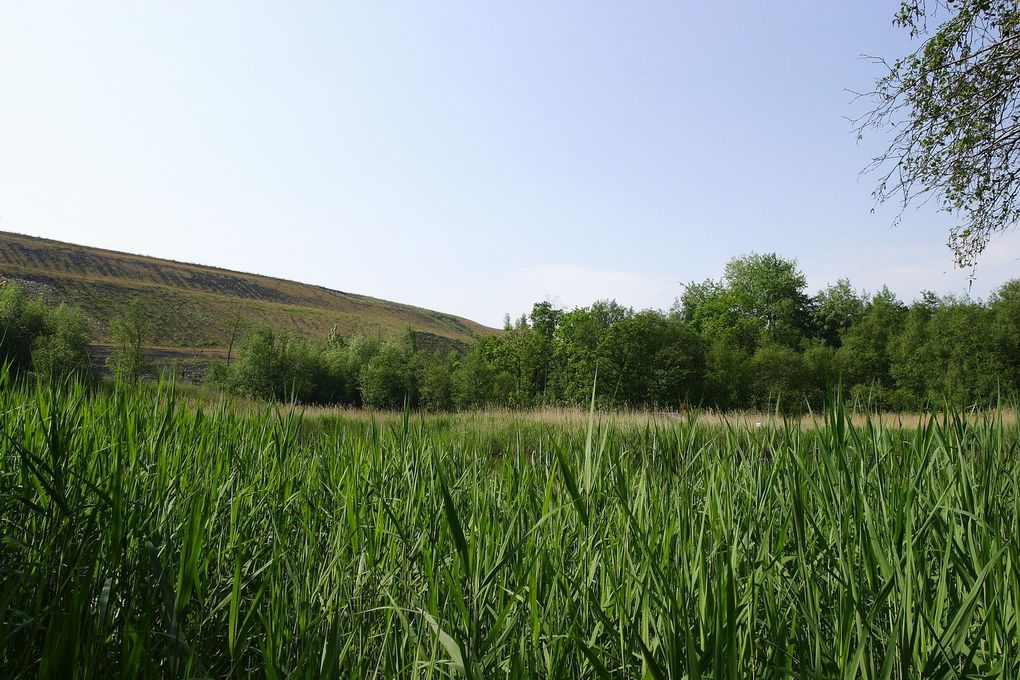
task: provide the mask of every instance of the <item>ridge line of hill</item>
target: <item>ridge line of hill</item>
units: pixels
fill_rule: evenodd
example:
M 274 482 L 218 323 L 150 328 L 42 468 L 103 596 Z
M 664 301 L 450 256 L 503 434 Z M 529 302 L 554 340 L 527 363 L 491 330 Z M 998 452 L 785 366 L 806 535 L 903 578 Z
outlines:
M 226 349 L 235 329 L 266 323 L 275 330 L 302 334 L 312 340 L 323 340 L 333 328 L 346 335 L 356 334 L 384 338 L 396 337 L 410 330 L 422 344 L 441 350 L 465 347 L 477 337 L 500 332 L 468 319 L 422 307 L 275 277 L 70 243 L 0 230 L 0 279 L 18 282 L 31 295 L 78 306 L 94 321 L 97 346 L 110 342 L 109 322 L 130 302 L 140 305 L 157 328 L 149 344 L 186 356 L 190 348 L 200 357 Z

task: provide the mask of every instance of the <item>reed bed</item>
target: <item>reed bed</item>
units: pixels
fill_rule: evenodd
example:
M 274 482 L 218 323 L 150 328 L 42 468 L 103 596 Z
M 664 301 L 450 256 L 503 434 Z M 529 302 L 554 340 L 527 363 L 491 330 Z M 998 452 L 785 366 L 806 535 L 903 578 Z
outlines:
M 305 417 L 295 409 L 185 406 L 169 384 L 122 390 L 16 384 L 0 373 L 0 676 L 12 678 L 204 677 L 611 678 L 1016 678 L 1020 672 L 1020 504 L 1017 424 L 1002 411 L 920 417 L 907 428 L 878 419 L 853 420 L 838 400 L 813 424 L 770 419 L 760 427 L 688 416 L 663 422 L 619 422 L 588 412 L 586 422 L 413 415 L 383 418 Z

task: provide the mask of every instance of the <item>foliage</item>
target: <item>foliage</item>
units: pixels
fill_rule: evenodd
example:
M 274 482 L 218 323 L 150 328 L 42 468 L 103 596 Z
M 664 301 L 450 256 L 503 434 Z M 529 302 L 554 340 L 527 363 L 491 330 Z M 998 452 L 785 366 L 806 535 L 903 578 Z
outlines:
M 700 331 L 713 338 L 726 336 L 746 352 L 751 353 L 764 344 L 779 344 L 795 348 L 809 331 L 811 310 L 810 300 L 806 293 L 806 279 L 797 267 L 797 262 L 771 254 L 755 254 L 734 258 L 727 263 L 723 279 L 718 283 L 710 281 L 688 285 L 677 308 L 682 316 Z
M 93 329 L 88 319 L 78 310 L 63 304 L 53 307 L 38 299 L 29 299 L 15 283 L 0 284 L 0 362 L 7 364 L 15 373 L 21 374 L 33 370 L 42 377 L 60 379 L 75 373 L 88 377 L 91 373 L 92 365 L 88 349 Z
M 270 326 L 258 325 L 253 328 L 240 346 L 237 359 L 228 366 L 220 364 L 206 376 L 208 381 L 249 397 L 259 399 L 313 403 L 361 403 L 357 377 L 363 363 L 377 352 L 376 346 L 370 343 L 348 343 L 333 334 L 324 346 L 316 346 L 301 337 L 277 332 Z
M 837 348 L 841 346 L 844 333 L 862 318 L 867 302 L 866 298 L 855 291 L 848 279 L 839 279 L 836 283 L 828 286 L 817 294 L 813 300 L 814 322 L 815 331 L 822 340 L 831 347 Z
M 687 417 L 667 426 L 594 425 L 593 430 L 445 416 L 392 418 L 386 421 L 303 420 L 290 408 L 210 412 L 185 406 L 165 385 L 146 384 L 85 392 L 78 386 L 14 386 L 0 375 L 0 641 L 0 676 L 7 678 L 431 677 L 496 678 L 1014 678 L 1020 675 L 1017 427 L 1002 411 L 972 416 L 953 410 L 908 429 L 848 420 L 841 402 L 829 403 L 828 419 L 813 426 L 715 426 Z M 768 348 L 779 362 L 793 361 L 788 347 Z
M 1020 385 L 1020 332 L 1016 329 L 1020 329 L 1020 280 L 1013 280 L 1002 286 L 990 300 L 989 309 L 992 317 L 991 324 L 996 353 L 1002 362 L 1004 371 L 1002 379 L 1006 387 Z
M 325 343 L 315 344 L 258 326 L 242 345 L 239 359 L 229 368 L 216 366 L 209 379 L 250 397 L 402 410 L 405 406 L 435 411 L 491 406 L 521 408 L 545 405 L 588 405 L 594 384 L 597 404 L 605 407 L 686 410 L 693 406 L 723 409 L 780 409 L 790 414 L 822 409 L 827 392 L 840 384 L 861 407 L 912 410 L 947 401 L 960 406 L 988 406 L 1020 389 L 1020 285 L 1009 282 L 987 302 L 939 297 L 927 291 L 909 307 L 885 287 L 872 295 L 859 292 L 844 278 L 809 298 L 804 278 L 795 262 L 776 255 L 751 255 L 731 260 L 721 280 L 689 285 L 670 312 L 635 310 L 608 299 L 570 310 L 557 310 L 548 302 L 535 304 L 530 314 L 508 321 L 502 335 L 481 337 L 465 352 L 440 353 L 421 346 L 413 332 L 387 342 L 333 333 Z
M 873 161 L 869 169 L 885 168 L 873 195 L 880 201 L 898 198 L 904 209 L 911 203 L 937 196 L 940 208 L 956 217 L 959 223 L 950 231 L 949 243 L 960 266 L 972 266 L 995 234 L 1015 225 L 1020 217 L 1020 79 L 1017 66 L 1020 62 L 1020 7 L 1015 0 L 903 0 L 894 22 L 923 41 L 916 51 L 890 63 L 879 59 L 885 71 L 869 96 L 875 108 L 857 121 L 858 130 L 892 128 L 895 136 L 887 150 Z
M 153 334 L 154 322 L 140 300 L 135 298 L 124 305 L 120 313 L 110 321 L 110 331 L 115 343 L 114 349 L 107 360 L 107 366 L 117 380 L 129 383 L 136 383 L 150 372 L 151 366 L 145 350 Z
M 33 341 L 31 350 L 34 369 L 41 375 L 58 378 L 75 374 L 86 376 L 92 372 L 92 362 L 89 349 L 93 331 L 92 324 L 80 309 L 61 304 L 47 311 L 42 333 Z
M 413 348 L 393 342 L 387 342 L 382 345 L 379 350 L 362 369 L 361 378 L 361 394 L 365 405 L 385 409 L 398 409 L 417 406 L 419 397 Z
M 758 349 L 751 359 L 750 368 L 753 376 L 752 393 L 754 397 L 753 406 L 758 409 L 767 410 L 774 405 L 793 411 L 800 411 L 807 402 L 808 390 L 808 375 L 804 361 L 803 354 L 783 345 L 773 344 Z
M 844 368 L 846 381 L 851 384 L 875 385 L 888 388 L 893 387 L 889 350 L 890 342 L 900 331 L 906 309 L 891 291 L 884 288 L 871 298 L 862 315 L 859 322 L 846 329 L 840 351 L 841 364 Z
M 32 357 L 31 351 L 33 342 L 42 334 L 45 326 L 46 306 L 41 300 L 28 300 L 16 284 L 6 283 L 0 287 L 0 328 L 2 332 L 0 339 L 4 362 L 9 363 L 15 371 L 23 372 L 31 369 Z

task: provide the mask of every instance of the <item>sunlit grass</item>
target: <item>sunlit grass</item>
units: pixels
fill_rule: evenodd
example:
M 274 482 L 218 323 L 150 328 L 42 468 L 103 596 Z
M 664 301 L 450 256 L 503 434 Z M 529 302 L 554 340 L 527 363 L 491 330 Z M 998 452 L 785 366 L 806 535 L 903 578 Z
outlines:
M 1020 574 L 1017 425 L 1000 412 L 919 417 L 906 430 L 879 419 L 851 419 L 838 404 L 814 423 L 768 419 L 759 427 L 691 416 L 661 421 L 597 419 L 589 436 L 587 420 L 473 416 L 303 417 L 292 409 L 182 406 L 168 385 L 120 392 L 13 385 L 4 377 L 0 386 L 0 677 L 542 677 L 723 678 L 766 677 L 1016 677 L 1020 670 Z

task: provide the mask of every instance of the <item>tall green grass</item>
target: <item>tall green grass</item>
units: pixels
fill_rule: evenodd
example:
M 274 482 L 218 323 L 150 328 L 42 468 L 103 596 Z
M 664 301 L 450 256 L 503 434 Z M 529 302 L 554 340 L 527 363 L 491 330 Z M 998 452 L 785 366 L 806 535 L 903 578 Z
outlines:
M 17 385 L 0 375 L 0 677 L 246 677 L 868 678 L 1017 677 L 1020 672 L 1020 507 L 1017 429 L 994 414 L 932 418 L 912 431 L 852 425 L 838 403 L 820 427 L 708 427 L 694 417 L 670 427 L 565 429 L 524 422 L 494 427 L 481 420 L 406 417 L 395 425 L 336 420 L 310 422 L 271 409 L 249 414 L 182 408 L 168 385 L 123 392 Z

